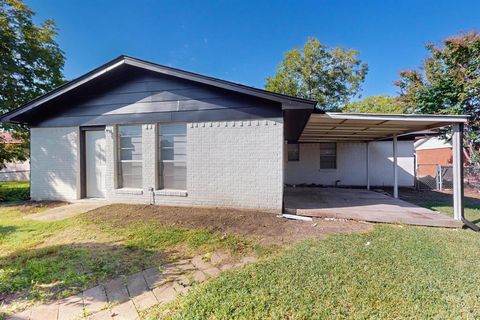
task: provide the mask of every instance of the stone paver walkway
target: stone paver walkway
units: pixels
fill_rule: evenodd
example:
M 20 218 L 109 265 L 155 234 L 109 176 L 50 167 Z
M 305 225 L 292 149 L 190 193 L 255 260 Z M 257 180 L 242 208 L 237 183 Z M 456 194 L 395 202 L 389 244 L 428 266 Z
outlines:
M 251 256 L 235 260 L 223 251 L 218 251 L 208 255 L 203 255 L 169 264 L 162 268 L 151 268 L 132 275 L 124 279 L 118 278 L 89 289 L 77 295 L 45 304 L 34 306 L 7 319 L 14 320 L 74 320 L 79 319 L 98 320 L 102 319 L 127 320 L 141 319 L 139 313 L 159 304 L 165 304 L 175 300 L 177 296 L 187 293 L 194 283 L 199 283 L 218 276 L 223 271 L 257 261 L 255 257 Z
M 75 216 L 79 214 L 87 212 L 109 204 L 109 202 L 102 200 L 96 200 L 87 199 L 83 200 L 79 200 L 72 203 L 48 209 L 39 213 L 34 214 L 30 215 L 24 217 L 24 219 L 31 219 L 41 221 L 56 221 L 61 220 Z

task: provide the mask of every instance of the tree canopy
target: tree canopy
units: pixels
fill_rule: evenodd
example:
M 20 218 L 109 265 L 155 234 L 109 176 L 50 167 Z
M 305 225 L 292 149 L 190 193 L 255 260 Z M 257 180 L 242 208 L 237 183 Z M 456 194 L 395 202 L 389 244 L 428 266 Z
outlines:
M 465 131 L 465 141 L 470 153 L 471 159 L 478 150 L 480 142 L 480 36 L 476 31 L 453 36 L 444 40 L 440 46 L 430 43 L 426 47 L 429 53 L 420 70 L 408 70 L 400 72 L 400 79 L 395 83 L 400 89 L 400 101 L 417 113 L 438 114 L 466 114 L 471 116 Z
M 377 96 L 371 96 L 355 102 L 351 103 L 340 109 L 342 112 L 363 113 L 369 113 L 392 114 L 400 114 L 409 113 L 409 108 L 404 104 L 400 102 L 398 98 L 386 95 L 381 95 Z
M 301 50 L 296 48 L 286 53 L 284 58 L 277 68 L 277 73 L 272 77 L 267 77 L 266 89 L 275 92 L 315 100 L 319 102 L 319 107 L 325 110 L 336 110 L 349 102 L 351 98 L 358 95 L 367 72 L 368 66 L 360 60 L 358 51 L 350 49 L 346 50 L 340 47 L 330 48 L 322 44 L 315 38 L 309 38 Z
M 20 0 L 0 0 L 0 113 L 6 113 L 63 83 L 63 77 L 62 72 L 64 64 L 64 54 L 55 41 L 57 30 L 53 20 L 47 20 L 39 26 L 32 21 L 34 12 Z M 13 160 L 25 160 L 28 155 L 28 131 L 20 125 L 2 125 L 2 129 L 11 131 L 14 137 L 26 143 L 14 146 L 6 146 L 4 141 L 0 141 L 0 167 Z

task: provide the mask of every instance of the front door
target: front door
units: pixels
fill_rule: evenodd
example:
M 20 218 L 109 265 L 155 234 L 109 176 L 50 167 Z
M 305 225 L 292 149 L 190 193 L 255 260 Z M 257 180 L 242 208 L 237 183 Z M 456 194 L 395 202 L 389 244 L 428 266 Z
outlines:
M 105 171 L 106 167 L 105 154 L 105 132 L 102 130 L 96 130 L 94 131 L 85 131 L 85 159 L 86 181 L 86 197 L 91 198 L 101 198 L 105 197 Z

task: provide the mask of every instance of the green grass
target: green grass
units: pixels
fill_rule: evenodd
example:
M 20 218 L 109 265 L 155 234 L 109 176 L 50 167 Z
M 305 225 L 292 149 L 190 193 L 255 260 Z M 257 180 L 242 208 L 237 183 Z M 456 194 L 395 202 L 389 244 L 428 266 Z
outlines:
M 385 319 L 404 318 L 471 319 L 480 318 L 480 273 L 479 262 L 480 234 L 465 230 L 449 230 L 445 229 L 378 225 L 371 233 L 332 236 L 325 240 L 303 242 L 273 258 L 242 269 L 228 272 L 217 279 L 195 289 L 171 308 L 175 311 L 170 318 L 175 319 L 325 319 L 336 318 L 362 319 L 366 318 Z M 153 320 L 161 309 L 155 309 L 149 314 Z
M 29 193 L 29 181 L 13 181 L 11 182 L 0 182 L 0 202 L 19 201 L 28 200 L 30 196 Z
M 15 299 L 8 310 L 12 312 L 21 305 L 15 302 L 23 300 L 29 302 L 44 301 L 70 295 L 112 278 L 137 272 L 152 266 L 159 266 L 168 261 L 220 248 L 245 250 L 251 243 L 243 238 L 227 235 L 222 235 L 205 230 L 168 227 L 149 221 L 129 221 L 128 216 L 118 215 L 122 225 L 101 218 L 91 219 L 94 212 L 78 217 L 55 222 L 43 222 L 25 219 L 26 215 L 45 210 L 37 205 L 32 207 L 27 204 L 0 207 L 0 296 L 16 295 Z

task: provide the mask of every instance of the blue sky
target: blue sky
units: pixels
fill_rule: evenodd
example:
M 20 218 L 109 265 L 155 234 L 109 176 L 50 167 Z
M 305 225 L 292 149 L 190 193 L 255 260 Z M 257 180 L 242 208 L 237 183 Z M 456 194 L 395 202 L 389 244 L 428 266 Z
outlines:
M 100 1 L 24 0 L 37 13 L 36 22 L 51 18 L 55 20 L 59 29 L 58 42 L 66 54 L 65 76 L 69 79 L 76 77 L 121 54 L 126 54 L 158 63 L 258 87 L 264 87 L 266 77 L 275 73 L 275 67 L 281 60 L 285 52 L 304 43 L 309 36 L 313 36 L 329 46 L 341 46 L 359 50 L 361 59 L 369 64 L 369 72 L 363 87 L 363 96 L 382 94 L 395 94 L 396 90 L 392 83 L 397 77 L 400 70 L 417 67 L 426 56 L 425 43 L 432 41 L 437 43 L 447 36 L 460 32 L 480 29 L 480 1 L 411 0 L 345 1 L 324 0 L 314 1 L 204 1 L 104 0 Z

